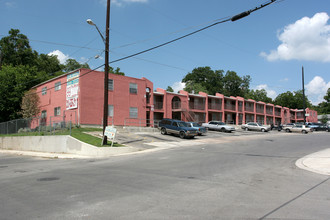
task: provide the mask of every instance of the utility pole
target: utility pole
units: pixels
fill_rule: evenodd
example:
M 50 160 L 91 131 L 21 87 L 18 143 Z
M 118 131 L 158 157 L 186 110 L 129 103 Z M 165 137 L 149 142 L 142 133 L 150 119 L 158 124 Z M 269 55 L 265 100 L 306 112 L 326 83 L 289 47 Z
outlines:
M 303 99 L 303 112 L 304 126 L 306 123 L 306 113 L 305 108 L 306 110 L 305 96 L 304 81 L 304 68 L 302 65 L 302 83 Z
M 109 66 L 109 43 L 110 15 L 110 5 L 111 1 L 109 0 L 107 0 L 107 5 L 106 24 L 106 30 L 105 49 L 105 63 L 104 90 L 104 100 L 103 119 L 103 145 L 107 144 L 107 136 L 104 136 L 106 127 L 108 124 L 108 86 Z

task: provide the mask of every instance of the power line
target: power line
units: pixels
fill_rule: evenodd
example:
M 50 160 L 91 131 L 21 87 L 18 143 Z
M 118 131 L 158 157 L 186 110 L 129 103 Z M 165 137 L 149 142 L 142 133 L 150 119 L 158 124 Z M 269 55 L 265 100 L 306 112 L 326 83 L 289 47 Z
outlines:
M 131 58 L 159 48 L 175 42 L 195 34 L 220 24 L 230 21 L 236 21 L 245 17 L 251 14 L 251 13 L 261 9 L 271 4 L 276 2 L 278 0 L 271 0 L 253 9 L 249 10 L 228 18 L 220 20 L 212 24 L 182 36 L 166 42 L 150 48 L 133 54 L 113 61 L 109 62 L 109 64 L 114 63 Z M 100 68 L 104 66 L 106 64 L 104 64 L 79 76 L 78 78 L 82 77 L 87 74 L 92 72 L 95 70 Z M 47 87 L 47 91 L 48 90 L 55 88 L 55 86 L 48 89 Z M 66 82 L 62 83 L 60 85 L 68 83 Z

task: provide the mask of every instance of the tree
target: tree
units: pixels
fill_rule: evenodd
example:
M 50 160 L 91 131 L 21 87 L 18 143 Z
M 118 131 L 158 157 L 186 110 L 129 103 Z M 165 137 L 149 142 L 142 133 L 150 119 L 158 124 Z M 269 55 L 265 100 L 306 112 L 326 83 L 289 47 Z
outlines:
M 190 93 L 194 92 L 197 93 L 201 91 L 213 95 L 218 92 L 222 92 L 221 91 L 223 87 L 223 70 L 219 70 L 213 71 L 210 67 L 206 66 L 207 67 L 202 67 L 194 68 L 192 72 L 187 74 L 183 79 L 182 82 L 186 83 L 185 88 L 184 90 L 189 92 Z
M 63 70 L 66 72 L 68 72 L 81 68 L 85 68 L 89 69 L 90 68 L 88 64 L 86 63 L 82 64 L 77 61 L 74 59 L 69 59 L 65 62 Z
M 320 122 L 321 120 L 321 123 L 326 124 L 328 122 L 328 118 L 326 114 L 322 115 Z
M 109 67 L 109 73 L 116 74 L 117 75 L 121 75 L 125 76 L 125 73 L 120 71 L 120 69 L 118 66 L 114 71 L 114 68 L 110 66 Z
M 275 105 L 279 105 L 285 107 L 287 107 L 293 109 L 302 109 L 304 108 L 303 103 L 303 95 L 302 90 L 297 90 L 299 91 L 294 91 L 293 93 L 289 91 L 286 92 L 278 95 L 275 99 L 274 102 Z M 305 107 L 307 108 L 311 108 L 312 106 L 311 102 L 308 99 L 306 95 L 305 97 Z
M 25 93 L 22 99 L 21 108 L 22 109 L 21 113 L 24 119 L 25 118 L 30 118 L 35 117 L 40 113 L 40 109 L 39 105 L 40 103 L 40 99 L 35 89 L 33 89 L 26 92 Z
M 24 35 L 19 33 L 21 32 L 17 29 L 12 29 L 8 32 L 9 36 L 4 37 L 0 40 L 0 44 L 1 58 L 0 68 L 4 65 L 10 65 L 14 66 L 21 65 L 30 65 L 32 66 L 36 64 L 34 62 L 38 55 L 37 52 L 32 50 L 30 46 L 28 38 Z
M 21 101 L 25 91 L 30 88 L 37 83 L 39 79 L 38 80 L 39 75 L 31 74 L 37 72 L 37 67 L 23 66 L 22 65 L 14 67 L 10 65 L 4 65 L 0 71 L 0 121 L 6 121 L 15 119 L 20 117 L 20 107 Z
M 170 92 L 174 92 L 173 88 L 170 86 L 168 86 L 166 90 L 166 91 Z
M 266 103 L 272 103 L 273 101 L 272 99 L 267 96 L 267 91 L 265 89 L 257 90 L 252 90 L 254 89 L 250 90 L 246 97 L 246 98 L 251 99 L 258 101 L 260 101 Z
M 318 104 L 318 106 L 314 106 L 315 108 L 315 110 L 317 110 L 319 114 L 330 114 L 330 88 L 328 88 L 326 95 L 325 94 L 324 99 L 326 101 L 324 101 Z
M 251 78 L 249 75 L 241 77 L 237 75 L 237 73 L 233 71 L 227 71 L 225 76 L 223 78 L 223 91 L 222 93 L 227 96 L 235 96 L 246 97 L 249 91 L 249 87 L 251 79 Z

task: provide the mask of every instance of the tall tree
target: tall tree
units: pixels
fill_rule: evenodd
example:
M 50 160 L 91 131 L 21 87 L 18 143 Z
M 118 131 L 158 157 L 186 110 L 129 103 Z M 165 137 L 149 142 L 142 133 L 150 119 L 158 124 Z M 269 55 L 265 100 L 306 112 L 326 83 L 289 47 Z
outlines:
M 302 90 L 300 90 L 293 92 L 293 93 L 289 91 L 280 94 L 275 98 L 274 103 L 274 104 L 293 109 L 303 109 L 303 95 Z M 311 102 L 308 99 L 306 95 L 305 98 L 305 102 L 306 106 L 305 107 L 311 108 L 312 106 Z
M 318 106 L 315 106 L 315 110 L 319 111 L 318 112 L 318 114 L 330 114 L 330 88 L 328 88 L 326 95 L 325 94 L 324 99 L 326 101 L 324 101 L 318 104 Z
M 271 103 L 273 102 L 272 98 L 271 98 L 267 96 L 267 91 L 265 89 L 257 90 L 252 90 L 254 89 L 250 90 L 246 97 L 244 98 L 252 99 L 257 101 L 261 101 L 267 103 Z
M 249 91 L 249 84 L 250 86 L 251 77 L 248 75 L 242 77 L 238 76 L 236 72 L 232 71 L 227 71 L 225 76 L 223 78 L 223 82 L 224 86 L 223 89 L 223 94 L 227 96 L 235 96 L 246 97 Z
M 168 86 L 166 90 L 166 91 L 170 92 L 174 92 L 173 88 L 170 86 Z
M 109 66 L 109 73 L 116 74 L 117 75 L 121 75 L 125 76 L 125 73 L 120 71 L 120 69 L 118 66 L 115 70 L 113 67 Z
M 21 65 L 31 65 L 31 66 L 35 65 L 35 60 L 38 56 L 37 52 L 32 50 L 30 46 L 28 38 L 24 35 L 19 33 L 21 32 L 17 29 L 11 29 L 9 32 L 9 36 L 8 36 L 1 38 L 0 42 L 1 60 L 0 67 L 4 65 L 10 65 L 14 66 Z
M 65 62 L 63 70 L 66 72 L 68 72 L 81 68 L 85 68 L 89 69 L 90 68 L 88 64 L 86 63 L 82 64 L 77 61 L 76 60 L 71 58 L 71 59 L 66 60 L 66 62 Z
M 201 91 L 213 95 L 218 92 L 222 92 L 221 91 L 223 87 L 223 70 L 219 70 L 213 71 L 210 67 L 206 66 L 207 67 L 199 67 L 194 69 L 183 78 L 182 82 L 186 83 L 185 87 L 185 91 L 197 93 Z

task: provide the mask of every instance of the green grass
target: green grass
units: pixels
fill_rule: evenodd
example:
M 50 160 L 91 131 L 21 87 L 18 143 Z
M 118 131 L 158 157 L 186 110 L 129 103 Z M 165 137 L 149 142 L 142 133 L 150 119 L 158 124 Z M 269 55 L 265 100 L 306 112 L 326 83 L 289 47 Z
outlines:
M 111 140 L 110 142 L 109 140 L 107 145 L 102 145 L 102 140 L 101 136 L 100 138 L 84 133 L 85 132 L 89 132 L 98 131 L 102 134 L 102 129 L 96 128 L 72 128 L 71 131 L 71 136 L 83 142 L 99 147 L 110 147 L 111 145 Z M 49 131 L 47 132 L 43 131 L 39 132 L 24 132 L 16 134 L 10 134 L 6 135 L 0 134 L 0 137 L 4 137 L 8 136 L 12 137 L 19 136 L 44 136 L 51 135 Z M 52 135 L 70 135 L 70 130 L 68 129 L 64 129 L 66 130 L 61 130 L 57 131 L 53 134 Z M 121 145 L 115 142 L 112 147 L 123 147 L 123 145 Z

